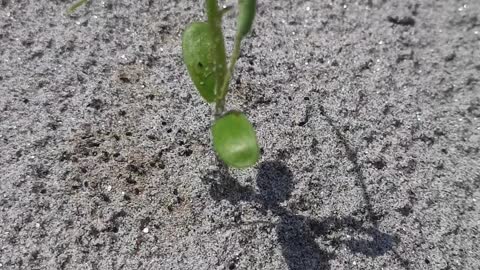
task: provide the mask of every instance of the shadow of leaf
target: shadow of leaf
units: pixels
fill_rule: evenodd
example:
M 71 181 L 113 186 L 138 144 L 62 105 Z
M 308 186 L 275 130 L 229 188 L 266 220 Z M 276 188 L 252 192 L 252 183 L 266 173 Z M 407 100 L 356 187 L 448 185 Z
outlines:
M 226 200 L 234 205 L 241 201 L 250 201 L 253 195 L 254 195 L 254 191 L 252 187 L 246 186 L 241 185 L 238 181 L 229 174 L 227 170 L 220 169 L 210 172 L 202 178 L 202 182 L 209 185 L 209 192 L 211 197 L 216 201 Z
M 307 226 L 306 218 L 304 216 L 294 215 L 284 215 L 278 223 L 276 230 L 278 236 L 278 240 L 281 246 L 282 254 L 284 257 L 290 270 L 326 270 L 330 269 L 330 265 L 329 261 L 335 257 L 333 253 L 321 249 L 314 239 L 318 236 Z

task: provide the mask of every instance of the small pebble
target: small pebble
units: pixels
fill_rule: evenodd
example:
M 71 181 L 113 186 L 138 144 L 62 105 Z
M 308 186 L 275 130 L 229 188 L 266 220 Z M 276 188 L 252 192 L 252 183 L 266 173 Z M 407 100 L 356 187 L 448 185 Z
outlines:
M 471 137 L 470 135 L 469 141 L 476 144 L 480 142 L 480 135 L 472 135 Z
M 147 227 L 146 227 L 143 229 L 143 233 L 148 233 L 149 232 L 149 228 Z

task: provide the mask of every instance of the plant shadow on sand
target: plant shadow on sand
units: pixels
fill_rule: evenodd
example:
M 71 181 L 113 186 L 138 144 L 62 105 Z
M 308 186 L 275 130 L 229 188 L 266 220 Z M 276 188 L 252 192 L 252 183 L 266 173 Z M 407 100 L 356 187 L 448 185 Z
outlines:
M 260 163 L 256 181 L 258 193 L 251 187 L 242 185 L 228 173 L 227 169 L 223 167 L 203 177 L 203 182 L 209 185 L 211 197 L 217 201 L 226 200 L 235 205 L 241 201 L 248 201 L 257 203 L 260 207 L 259 211 L 265 214 L 269 211 L 280 218 L 274 226 L 283 255 L 290 270 L 331 269 L 330 260 L 335 258 L 335 250 L 344 247 L 355 253 L 360 253 L 367 256 L 374 257 L 383 255 L 392 249 L 400 241 L 397 237 L 379 231 L 375 225 L 370 222 L 368 217 L 361 218 L 332 216 L 319 220 L 296 214 L 280 205 L 288 199 L 293 189 L 293 175 L 289 168 L 282 163 L 277 161 Z M 358 239 L 354 239 L 348 236 L 347 233 L 354 233 L 362 237 Z M 317 243 L 316 239 L 320 239 L 322 246 Z

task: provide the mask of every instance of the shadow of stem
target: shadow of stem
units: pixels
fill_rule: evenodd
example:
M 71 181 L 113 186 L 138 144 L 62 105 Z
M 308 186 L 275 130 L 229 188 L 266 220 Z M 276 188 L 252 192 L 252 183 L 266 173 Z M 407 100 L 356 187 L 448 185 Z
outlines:
M 334 123 L 333 119 L 325 112 L 324 108 L 320 105 L 319 109 L 321 114 L 334 131 L 336 136 L 339 140 L 344 148 L 346 152 L 347 159 L 353 164 L 353 170 L 355 174 L 357 183 L 361 188 L 366 211 L 367 217 L 374 227 L 374 228 L 378 230 L 378 221 L 381 219 L 382 215 L 377 213 L 373 210 L 372 201 L 370 196 L 367 190 L 366 182 L 366 178 L 363 173 L 363 169 L 361 165 L 358 160 L 358 151 L 351 146 L 348 142 L 344 135 L 341 131 Z M 410 270 L 410 262 L 402 257 L 395 249 L 391 249 L 395 257 L 401 264 L 405 269 Z

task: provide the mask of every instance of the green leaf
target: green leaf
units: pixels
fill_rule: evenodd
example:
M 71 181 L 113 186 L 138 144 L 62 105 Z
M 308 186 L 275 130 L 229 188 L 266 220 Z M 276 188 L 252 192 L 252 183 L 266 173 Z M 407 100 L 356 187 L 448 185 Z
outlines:
M 256 11 L 256 0 L 239 0 L 238 2 L 239 12 L 237 20 L 238 27 L 237 31 L 241 38 L 245 36 L 249 33 L 251 29 L 253 24 Z
M 255 131 L 252 125 L 243 113 L 235 111 L 230 111 L 220 118 L 216 120 L 212 127 L 213 143 L 214 148 L 220 158 L 229 166 L 237 168 L 243 168 L 252 166 L 259 160 L 260 153 Z
M 67 10 L 67 14 L 69 15 L 75 12 L 78 8 L 82 6 L 88 2 L 88 0 L 80 0 L 75 3 Z
M 195 86 L 205 100 L 210 103 L 215 101 L 215 71 L 214 67 L 215 51 L 215 47 L 213 35 L 210 30 L 208 23 L 202 22 L 195 22 L 188 26 L 183 35 L 182 42 L 183 58 L 190 76 Z

